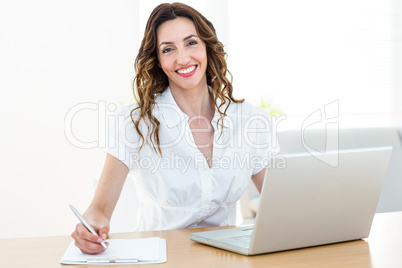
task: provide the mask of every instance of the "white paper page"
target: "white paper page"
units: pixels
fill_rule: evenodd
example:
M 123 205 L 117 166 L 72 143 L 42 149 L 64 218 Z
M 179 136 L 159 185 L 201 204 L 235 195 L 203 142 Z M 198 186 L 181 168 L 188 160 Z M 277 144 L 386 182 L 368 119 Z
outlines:
M 113 239 L 105 240 L 109 242 L 109 248 L 104 252 L 96 255 L 86 254 L 82 253 L 79 248 L 74 245 L 74 241 L 71 242 L 63 257 L 62 257 L 61 263 L 70 262 L 77 262 L 85 263 L 89 259 L 108 259 L 112 258 L 127 259 L 132 259 L 136 258 L 140 261 L 159 261 L 160 243 L 160 237 L 154 237 L 152 238 L 124 239 Z

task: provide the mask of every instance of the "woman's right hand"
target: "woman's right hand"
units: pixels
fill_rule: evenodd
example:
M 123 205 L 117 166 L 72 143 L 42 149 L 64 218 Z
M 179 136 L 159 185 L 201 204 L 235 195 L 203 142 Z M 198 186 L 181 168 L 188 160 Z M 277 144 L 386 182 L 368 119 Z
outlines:
M 118 200 L 129 171 L 128 167 L 121 161 L 115 157 L 107 153 L 103 170 L 93 199 L 89 207 L 83 216 L 88 223 L 92 226 L 99 236 L 94 235 L 85 228 L 83 224 L 79 223 L 71 235 L 75 239 L 75 244 L 83 253 L 90 254 L 98 254 L 106 251 L 100 243 L 107 238 L 110 228 L 110 220 Z M 107 246 L 109 244 L 105 242 Z
M 102 213 L 94 209 L 88 208 L 88 209 L 83 216 L 86 220 L 94 229 L 100 236 L 93 235 L 82 223 L 77 224 L 75 229 L 71 236 L 75 239 L 75 244 L 83 253 L 88 254 L 98 254 L 103 252 L 106 250 L 100 243 L 107 239 L 108 234 L 110 229 L 110 225 L 109 221 L 106 216 Z M 104 243 L 108 246 L 107 242 Z

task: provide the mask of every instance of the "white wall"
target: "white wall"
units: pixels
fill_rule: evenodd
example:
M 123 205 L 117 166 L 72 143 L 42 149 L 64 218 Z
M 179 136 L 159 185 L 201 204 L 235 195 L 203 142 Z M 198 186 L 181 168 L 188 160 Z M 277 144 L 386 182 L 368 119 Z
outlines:
M 397 32 L 393 30 L 393 12 L 395 22 L 400 20 L 401 16 L 397 17 L 398 10 L 392 0 L 342 0 L 336 1 L 324 0 L 297 0 L 267 1 L 249 0 L 246 5 L 241 1 L 235 1 L 229 5 L 229 46 L 230 50 L 229 63 L 235 79 L 236 90 L 253 103 L 258 103 L 262 99 L 268 101 L 288 115 L 288 119 L 280 124 L 281 128 L 291 129 L 300 127 L 306 116 L 334 101 L 339 101 L 340 127 L 390 126 L 393 122 L 393 115 L 396 110 L 393 97 L 396 90 L 393 86 L 394 53 L 401 48 L 392 42 L 393 37 Z M 402 100 L 397 101 L 402 107 Z
M 393 98 L 394 121 L 394 125 L 402 126 L 402 48 L 401 50 L 402 44 L 402 1 L 398 0 L 395 0 L 391 3 L 393 4 L 392 9 L 393 36 L 393 49 L 392 53 L 393 57 L 393 93 L 392 100 Z
M 92 191 L 92 180 L 99 177 L 105 155 L 97 149 L 81 149 L 72 145 L 65 137 L 65 118 L 71 108 L 78 104 L 86 102 L 97 104 L 101 101 L 108 103 L 128 103 L 132 100 L 130 83 L 133 75 L 133 63 L 138 47 L 138 1 L 38 1 L 0 1 L 0 120 L 1 124 L 0 176 L 0 237 L 55 235 L 63 235 L 71 233 L 76 221 L 68 206 L 69 202 L 75 204 L 82 212 L 90 202 Z M 85 110 L 77 115 L 73 120 L 73 129 L 77 139 L 84 141 L 90 141 L 97 138 L 97 111 Z
M 131 85 L 133 65 L 147 17 L 156 4 L 163 2 L 154 0 L 80 1 L 21 0 L 23 1 L 0 1 L 0 121 L 2 125 L 0 131 L 0 238 L 25 236 L 66 235 L 70 233 L 77 221 L 67 207 L 70 202 L 83 212 L 91 200 L 93 189 L 92 182 L 99 177 L 105 155 L 97 148 L 85 149 L 81 147 L 94 147 L 90 142 L 97 141 L 102 133 L 104 120 L 98 120 L 112 113 L 115 107 L 132 102 Z M 392 99 L 391 107 L 402 107 L 400 73 L 401 54 L 399 49 L 401 41 L 400 31 L 402 16 L 392 16 L 387 13 L 401 14 L 402 6 L 396 2 L 379 0 L 327 1 L 264 1 L 250 0 L 246 2 L 237 0 L 203 1 L 189 0 L 184 2 L 192 5 L 213 22 L 217 30 L 219 39 L 226 45 L 230 70 L 234 76 L 235 96 L 257 103 L 262 94 L 281 108 L 291 110 L 300 102 L 312 112 L 336 98 L 345 98 L 340 103 L 360 104 L 361 91 L 355 91 L 356 86 L 367 88 L 364 106 L 373 105 L 378 88 L 398 98 L 384 96 L 383 100 Z M 343 69 L 332 64 L 341 62 L 366 63 L 366 67 L 360 70 L 348 65 Z M 336 55 L 331 54 L 322 45 L 331 45 L 333 40 L 337 46 Z M 339 95 L 337 90 L 349 82 L 354 85 Z M 78 107 L 88 107 L 72 116 L 72 111 Z M 390 108 L 382 103 L 376 110 Z M 70 134 L 74 134 L 76 138 L 72 145 Z M 361 30 L 360 39 L 353 36 Z M 367 42 L 366 50 L 358 48 Z M 335 68 L 329 73 L 324 71 L 330 67 Z M 309 89 L 314 89 L 309 93 L 299 94 Z M 386 116 L 392 124 L 392 116 Z M 281 92 L 288 94 L 276 97 Z M 77 140 L 88 142 L 79 144 Z

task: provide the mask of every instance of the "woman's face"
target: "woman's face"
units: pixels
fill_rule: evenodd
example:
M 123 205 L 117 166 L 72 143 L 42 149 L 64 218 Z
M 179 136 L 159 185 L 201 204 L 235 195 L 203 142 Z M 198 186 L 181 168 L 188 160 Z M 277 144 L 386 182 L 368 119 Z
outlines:
M 184 90 L 200 88 L 204 88 L 207 86 L 206 79 L 207 58 L 206 51 L 206 45 L 198 36 L 193 22 L 186 18 L 180 17 L 176 19 L 167 21 L 160 25 L 157 30 L 157 53 L 160 66 L 168 78 L 170 87 Z

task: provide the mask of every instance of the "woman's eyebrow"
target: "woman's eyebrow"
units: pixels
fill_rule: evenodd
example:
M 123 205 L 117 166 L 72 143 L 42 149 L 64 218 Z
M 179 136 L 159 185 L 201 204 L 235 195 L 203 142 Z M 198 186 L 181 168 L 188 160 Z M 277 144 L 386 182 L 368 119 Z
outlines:
M 185 41 L 193 37 L 199 37 L 196 35 L 192 34 L 188 36 L 183 39 L 183 41 Z M 165 44 L 168 45 L 170 45 L 174 43 L 172 42 L 164 42 L 160 43 L 159 47 Z
M 159 46 L 159 47 L 165 44 L 170 45 L 174 43 L 172 42 L 162 42 Z
M 183 39 L 183 41 L 185 41 L 193 37 L 199 37 L 196 35 L 192 34 L 188 36 Z

